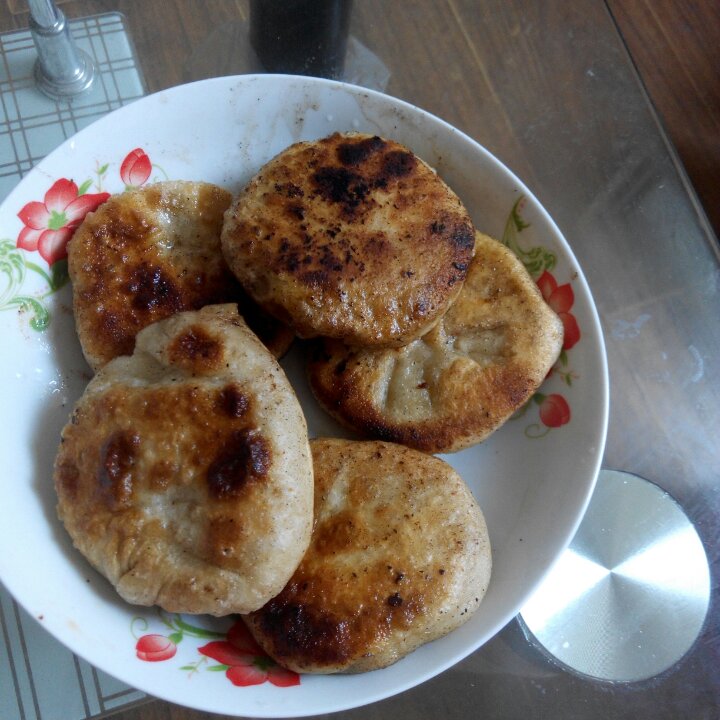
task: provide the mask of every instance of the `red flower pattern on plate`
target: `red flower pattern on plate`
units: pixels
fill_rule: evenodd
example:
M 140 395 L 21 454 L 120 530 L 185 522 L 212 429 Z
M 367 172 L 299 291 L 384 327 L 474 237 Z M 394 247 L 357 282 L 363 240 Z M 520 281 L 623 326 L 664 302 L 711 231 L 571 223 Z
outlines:
M 299 674 L 278 666 L 272 659 L 268 657 L 252 637 L 242 622 L 238 621 L 228 632 L 226 640 L 214 641 L 198 648 L 199 652 L 227 667 L 226 676 L 235 686 L 248 686 L 261 684 L 267 681 L 278 687 L 287 687 L 301 684 Z
M 120 170 L 120 177 L 127 187 L 138 187 L 144 184 L 148 179 L 152 170 L 152 164 L 149 157 L 142 148 L 135 148 L 126 156 L 121 165 Z
M 61 178 L 55 182 L 45 194 L 43 201 L 33 201 L 28 203 L 19 211 L 18 216 L 24 225 L 17 239 L 17 247 L 33 252 L 37 251 L 50 266 L 67 256 L 66 246 L 74 231 L 89 212 L 93 211 L 109 197 L 109 193 L 85 194 L 79 195 L 77 186 L 72 180 Z
M 552 394 L 545 396 L 538 394 L 536 399 L 540 402 L 539 413 L 540 419 L 543 424 L 549 428 L 556 428 L 566 424 L 570 421 L 571 415 L 570 407 L 564 397 L 559 394 Z
M 568 283 L 559 286 L 553 274 L 545 270 L 536 282 L 544 299 L 560 318 L 564 327 L 564 335 L 563 350 L 569 350 L 579 341 L 581 334 L 576 318 L 570 311 L 574 303 L 574 294 L 572 286 Z
M 137 657 L 141 660 L 151 662 L 163 661 L 171 658 L 177 653 L 177 647 L 175 643 L 166 636 L 158 634 L 148 634 L 139 638 L 136 644 L 136 651 Z

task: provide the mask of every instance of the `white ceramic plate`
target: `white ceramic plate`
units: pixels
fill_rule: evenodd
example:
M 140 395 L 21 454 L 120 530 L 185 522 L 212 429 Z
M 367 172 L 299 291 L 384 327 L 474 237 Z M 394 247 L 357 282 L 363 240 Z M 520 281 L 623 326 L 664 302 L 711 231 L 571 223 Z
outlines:
M 443 671 L 483 644 L 513 618 L 574 534 L 593 489 L 606 435 L 608 391 L 606 361 L 597 315 L 584 277 L 560 231 L 525 186 L 502 164 L 471 139 L 439 119 L 393 98 L 352 86 L 317 79 L 279 76 L 245 76 L 205 81 L 161 92 L 110 114 L 65 143 L 27 176 L 0 208 L 0 311 L 1 443 L 5 474 L 0 490 L 0 576 L 8 589 L 45 628 L 80 656 L 127 683 L 161 698 L 211 712 L 262 717 L 314 715 L 357 706 L 398 693 Z M 73 548 L 55 515 L 51 470 L 62 426 L 90 377 L 74 331 L 70 289 L 63 281 L 62 245 L 69 226 L 93 204 L 93 195 L 165 178 L 205 180 L 237 191 L 262 164 L 294 141 L 322 137 L 336 130 L 357 130 L 387 136 L 406 144 L 434 167 L 466 203 L 478 228 L 508 243 L 525 261 L 551 303 L 562 314 L 574 346 L 567 348 L 534 402 L 482 445 L 447 458 L 468 482 L 485 512 L 493 548 L 494 565 L 491 586 L 479 610 L 462 629 L 424 647 L 390 668 L 358 676 L 281 676 L 262 658 L 250 661 L 235 633 L 225 636 L 232 620 L 170 616 L 124 604 Z M 297 351 L 283 362 L 306 411 L 312 435 L 341 432 L 316 406 L 306 387 Z

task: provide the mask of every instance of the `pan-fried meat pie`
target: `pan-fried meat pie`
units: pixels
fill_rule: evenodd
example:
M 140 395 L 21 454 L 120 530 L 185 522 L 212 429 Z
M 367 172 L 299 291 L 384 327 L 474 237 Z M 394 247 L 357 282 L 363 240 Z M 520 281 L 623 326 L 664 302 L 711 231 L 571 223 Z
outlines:
M 294 144 L 267 163 L 249 183 L 228 211 L 222 234 L 222 248 L 229 265 L 253 298 L 269 312 L 292 327 L 300 337 L 324 336 L 342 339 L 352 344 L 398 346 L 422 335 L 438 320 L 458 294 L 473 252 L 474 237 L 471 220 L 460 200 L 425 162 L 397 142 L 367 135 L 337 133 L 325 139 Z
M 220 246 L 220 234 L 224 213 L 231 201 L 231 193 L 210 183 L 174 181 L 153 184 L 113 196 L 95 212 L 88 215 L 68 244 L 68 268 L 73 287 L 73 303 L 77 329 L 85 357 L 95 371 L 116 356 L 132 354 L 136 334 L 147 325 L 181 311 L 198 309 L 206 305 L 227 302 L 237 302 L 247 306 L 253 329 L 278 357 L 287 349 L 294 335 L 285 326 L 254 308 L 222 257 Z
M 353 348 L 337 341 L 318 341 L 308 364 L 312 390 L 323 407 L 342 423 L 368 436 L 397 442 L 429 452 L 454 452 L 481 441 L 503 424 L 539 387 L 562 350 L 563 324 L 546 303 L 521 262 L 502 244 L 477 232 L 475 255 L 460 295 L 442 320 L 421 338 L 400 349 Z
M 365 442 L 321 438 L 311 443 L 315 475 L 315 524 L 309 549 L 286 587 L 260 610 L 245 618 L 256 640 L 279 664 L 301 673 L 361 672 L 388 666 L 421 645 L 445 635 L 467 621 L 480 604 L 489 582 L 491 569 L 490 547 L 484 518 L 469 489 L 451 467 L 442 460 L 402 446 L 377 441 Z
M 114 585 L 124 600 L 141 605 L 158 605 L 170 612 L 222 615 L 256 610 L 281 590 L 297 566 L 309 542 L 312 522 L 313 476 L 305 420 L 294 392 L 276 361 L 245 324 L 233 304 L 182 312 L 145 328 L 138 334 L 134 354 L 112 360 L 93 378 L 65 427 L 56 461 L 54 479 L 58 497 L 58 513 L 78 550 Z

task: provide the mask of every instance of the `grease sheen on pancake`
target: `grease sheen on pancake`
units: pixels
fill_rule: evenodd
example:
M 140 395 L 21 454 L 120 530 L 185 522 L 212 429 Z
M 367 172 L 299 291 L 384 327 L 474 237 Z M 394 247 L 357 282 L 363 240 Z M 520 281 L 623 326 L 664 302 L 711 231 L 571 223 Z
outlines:
M 59 514 L 76 547 L 107 577 L 126 601 L 141 605 L 159 605 L 168 611 L 220 615 L 256 610 L 282 589 L 300 560 L 309 541 L 312 523 L 313 475 L 304 416 L 290 384 L 274 358 L 247 327 L 233 304 L 180 313 L 147 327 L 138 334 L 134 355 L 113 359 L 93 378 L 63 431 L 54 474 Z
M 337 133 L 321 140 L 293 144 L 262 167 L 228 210 L 222 234 L 222 248 L 228 263 L 249 293 L 266 310 L 291 326 L 300 337 L 328 336 L 356 344 L 399 346 L 423 334 L 446 310 L 459 291 L 473 252 L 473 227 L 463 203 L 428 165 L 401 144 L 375 136 Z
M 244 618 L 256 640 L 279 664 L 301 673 L 361 672 L 388 666 L 421 645 L 445 635 L 469 619 L 482 600 L 490 579 L 491 559 L 489 540 L 483 515 L 467 486 L 452 468 L 442 460 L 402 446 L 376 441 L 364 442 L 324 438 L 311 442 L 315 476 L 315 523 L 310 547 L 286 587 L 260 610 Z
M 203 182 L 173 181 L 153 184 L 115 195 L 85 218 L 68 245 L 68 268 L 73 288 L 73 304 L 78 334 L 86 359 L 95 371 L 115 356 L 132 354 L 136 334 L 147 325 L 181 311 L 198 309 L 205 305 L 226 302 L 239 302 L 252 328 L 278 357 L 286 351 L 294 335 L 288 329 L 262 312 L 248 298 L 223 259 L 220 247 L 220 233 L 224 213 L 231 201 L 231 194 L 218 186 Z
M 481 441 L 505 422 L 536 391 L 561 352 L 563 334 L 562 323 L 546 303 L 521 262 L 502 244 L 477 232 L 475 255 L 460 295 L 442 320 L 423 337 L 399 349 L 352 348 L 336 340 L 317 343 L 308 364 L 311 387 L 322 406 L 340 422 L 368 436 L 398 442 L 429 452 L 454 452 Z

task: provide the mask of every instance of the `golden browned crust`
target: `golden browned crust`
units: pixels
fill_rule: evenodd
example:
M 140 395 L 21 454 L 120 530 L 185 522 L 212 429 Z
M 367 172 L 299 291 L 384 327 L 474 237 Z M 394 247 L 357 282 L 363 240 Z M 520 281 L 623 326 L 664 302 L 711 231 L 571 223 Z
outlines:
M 232 199 L 230 193 L 214 185 L 196 182 L 164 182 L 129 191 L 112 197 L 95 212 L 88 215 L 68 244 L 68 268 L 73 287 L 73 302 L 78 334 L 86 359 L 95 371 L 116 356 L 132 354 L 136 334 L 147 325 L 181 311 L 198 309 L 205 305 L 224 302 L 240 303 L 253 329 L 278 357 L 286 351 L 293 337 L 290 330 L 258 309 L 245 294 L 223 259 L 219 239 L 224 213 Z
M 462 292 L 442 320 L 423 337 L 400 349 L 351 348 L 337 341 L 317 342 L 308 365 L 312 389 L 322 406 L 342 423 L 370 437 L 376 437 L 400 443 L 429 452 L 457 451 L 483 440 L 507 420 L 536 391 L 561 352 L 563 332 L 561 321 L 543 301 L 542 296 L 520 261 L 502 244 L 477 232 L 476 250 Z
M 76 546 L 128 602 L 143 605 L 157 604 L 169 611 L 220 615 L 255 610 L 282 589 L 308 546 L 312 521 L 313 477 L 305 420 L 293 391 L 278 364 L 244 323 L 235 306 L 228 305 L 177 314 L 139 332 L 134 355 L 111 360 L 92 380 L 64 430 L 53 476 L 58 496 L 58 512 Z
M 298 672 L 326 673 L 366 671 L 387 666 L 423 644 L 446 634 L 467 620 L 477 608 L 489 583 L 491 563 L 490 547 L 483 516 L 466 485 L 448 464 L 437 458 L 391 443 L 324 439 L 311 441 L 315 478 L 315 524 L 311 544 L 298 569 L 282 592 L 258 611 L 244 618 L 255 638 L 278 663 Z
M 434 171 L 406 148 L 392 141 L 366 135 L 337 133 L 325 139 L 294 144 L 264 166 L 228 210 L 222 234 L 222 248 L 229 265 L 255 300 L 266 310 L 288 324 L 302 337 L 328 336 L 363 345 L 401 345 L 421 335 L 445 312 L 462 285 L 473 250 L 473 226 L 463 204 Z

